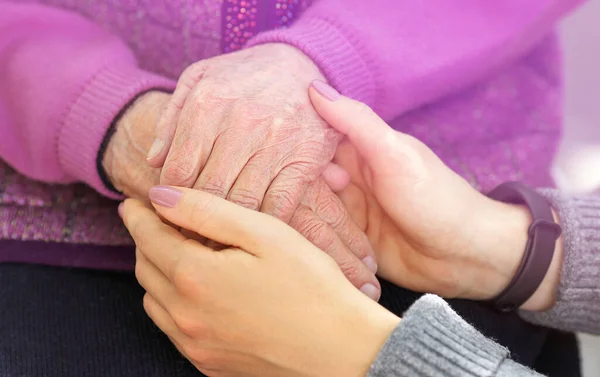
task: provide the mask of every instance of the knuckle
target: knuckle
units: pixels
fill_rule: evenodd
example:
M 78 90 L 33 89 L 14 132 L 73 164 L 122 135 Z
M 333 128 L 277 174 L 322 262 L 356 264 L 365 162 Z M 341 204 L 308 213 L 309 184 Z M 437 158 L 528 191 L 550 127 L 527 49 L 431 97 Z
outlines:
M 360 268 L 358 263 L 351 260 L 347 260 L 338 264 L 340 268 L 348 280 L 354 283 L 359 282 L 362 274 L 361 268 Z
M 187 257 L 181 256 L 173 263 L 171 274 L 171 279 L 176 289 L 182 293 L 187 295 L 197 293 L 200 283 L 197 277 L 197 270 L 194 261 Z
M 357 258 L 361 260 L 368 256 L 373 256 L 374 254 L 370 243 L 368 239 L 364 233 L 357 229 L 354 231 L 349 231 L 346 238 L 346 243 L 348 248 Z
M 316 210 L 315 211 L 317 214 L 334 228 L 339 228 L 346 222 L 348 214 L 344 207 L 337 201 L 333 193 L 329 195 L 322 195 L 316 206 Z
M 237 190 L 232 190 L 229 196 L 229 200 L 237 204 L 250 209 L 255 210 L 259 209 L 261 205 L 262 200 L 258 196 L 251 192 L 247 190 L 239 189 L 235 189 Z
M 203 349 L 199 349 L 195 347 L 190 347 L 189 351 L 194 356 L 190 355 L 193 360 L 195 364 L 204 369 L 213 370 L 218 370 L 224 365 L 225 359 L 221 353 L 217 351 Z
M 285 167 L 285 171 L 287 175 L 291 177 L 300 184 L 307 183 L 313 180 L 317 175 L 316 173 L 318 169 L 316 169 L 317 165 L 318 165 L 316 159 L 308 158 L 303 161 L 298 161 Z
M 138 261 L 137 260 L 134 269 L 135 276 L 137 281 L 140 282 L 143 280 L 143 269 L 141 263 Z
M 216 196 L 223 198 L 227 195 L 226 188 L 225 189 L 226 184 L 223 178 L 216 176 L 217 177 L 212 177 L 208 180 L 202 184 L 198 188 L 205 192 L 209 193 Z
M 151 307 L 152 306 L 151 304 L 150 297 L 148 293 L 145 293 L 143 297 L 143 307 L 146 313 L 147 313 L 152 310 Z
M 297 230 L 308 239 L 310 240 L 319 247 L 328 250 L 333 244 L 333 238 L 328 230 L 327 224 L 323 222 L 313 219 L 302 222 L 301 221 Z
M 285 217 L 294 210 L 297 204 L 296 196 L 294 194 L 290 189 L 279 188 L 270 190 L 269 194 L 269 199 L 272 203 L 272 208 L 271 215 L 277 218 L 281 218 Z
M 196 179 L 195 175 L 195 170 L 193 165 L 186 161 L 181 161 L 180 157 L 175 157 L 165 165 L 161 174 L 163 179 L 166 184 L 176 185 L 184 187 L 191 187 Z
M 207 334 L 207 327 L 200 321 L 192 315 L 186 310 L 176 309 L 177 310 L 172 310 L 171 315 L 173 321 L 177 327 L 184 335 L 198 339 L 198 338 L 202 339 L 206 338 Z M 186 354 L 188 353 L 186 350 Z
M 197 62 L 192 64 L 186 68 L 182 74 L 178 84 L 180 84 L 191 89 L 203 76 L 207 68 L 205 63 L 201 61 L 202 62 Z

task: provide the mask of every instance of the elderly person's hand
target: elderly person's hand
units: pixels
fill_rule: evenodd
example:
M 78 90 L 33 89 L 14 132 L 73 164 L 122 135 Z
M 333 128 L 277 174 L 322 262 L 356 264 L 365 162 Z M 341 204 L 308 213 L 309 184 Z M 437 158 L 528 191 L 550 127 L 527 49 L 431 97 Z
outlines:
M 349 280 L 359 288 L 369 283 L 378 291 L 370 296 L 379 297 L 379 286 L 374 275 L 377 267 L 372 249 L 366 237 L 351 220 L 346 210 L 326 184 L 319 180 L 320 174 L 333 157 L 341 135 L 325 123 L 315 112 L 309 101 L 306 88 L 311 81 L 322 76 L 317 66 L 299 50 L 284 44 L 267 44 L 201 61 L 190 66 L 181 76 L 176 89 L 157 126 L 156 138 L 148 154 L 148 161 L 153 167 L 162 168 L 160 183 L 195 188 L 229 200 L 244 207 L 272 215 L 290 224 L 318 247 L 331 255 L 342 268 Z
M 309 184 L 302 196 L 300 204 L 289 223 L 321 249 L 326 251 L 339 265 L 352 283 L 375 301 L 379 298 L 381 288 L 374 274 L 376 268 L 374 255 L 369 242 L 364 233 L 356 226 L 341 202 L 322 180 L 316 180 Z M 154 137 L 154 128 L 172 95 L 153 91 L 143 95 L 132 104 L 119 119 L 103 158 L 103 166 L 111 183 L 126 196 L 148 201 L 148 190 L 159 183 L 160 169 L 151 167 L 145 163 L 148 150 Z M 354 254 L 349 251 L 354 249 Z
M 393 130 L 366 105 L 341 96 L 323 82 L 316 82 L 309 91 L 312 102 L 320 115 L 330 124 L 349 138 L 339 146 L 334 162 L 350 173 L 350 184 L 338 193 L 360 227 L 365 230 L 375 249 L 379 266 L 378 275 L 398 285 L 418 291 L 435 293 L 449 298 L 490 299 L 499 294 L 508 284 L 516 272 L 526 248 L 527 231 L 531 221 L 529 211 L 526 207 L 501 203 L 490 199 L 476 190 L 449 168 L 425 145 L 411 136 Z M 560 270 L 560 253 L 556 253 L 550 271 L 538 290 L 523 307 L 532 310 L 548 307 L 552 301 Z M 331 185 L 340 187 L 339 179 L 326 174 Z
M 328 376 L 363 377 L 389 335 L 399 322 L 398 318 L 362 294 L 348 282 L 334 261 L 286 224 L 270 216 L 247 209 L 205 192 L 189 189 L 160 186 L 151 190 L 150 197 L 158 214 L 138 201 L 127 199 L 120 211 L 137 245 L 136 277 L 145 290 L 144 305 L 146 312 L 182 353 L 201 371 L 210 376 L 254 376 L 267 377 Z M 217 251 L 183 235 L 160 220 L 159 215 L 174 224 L 230 247 Z
M 154 130 L 159 119 L 171 96 L 167 93 L 156 91 L 150 91 L 140 96 L 126 109 L 116 122 L 113 135 L 111 135 L 102 159 L 102 166 L 110 182 L 114 188 L 128 197 L 147 201 L 149 188 L 159 183 L 160 169 L 151 167 L 145 163 L 147 152 L 154 138 Z

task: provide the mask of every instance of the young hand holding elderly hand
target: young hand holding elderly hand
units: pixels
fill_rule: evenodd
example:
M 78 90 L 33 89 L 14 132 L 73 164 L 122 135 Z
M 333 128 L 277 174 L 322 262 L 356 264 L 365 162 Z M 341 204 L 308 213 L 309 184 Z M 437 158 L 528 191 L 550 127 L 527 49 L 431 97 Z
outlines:
M 144 302 L 147 313 L 170 338 L 178 349 L 201 371 L 212 376 L 365 376 L 383 344 L 401 320 L 363 295 L 347 281 L 333 260 L 285 224 L 274 218 L 239 206 L 207 193 L 188 189 L 160 186 L 152 189 L 150 196 L 158 213 L 170 222 L 230 247 L 219 252 L 186 237 L 161 221 L 157 214 L 135 201 L 126 201 L 121 213 L 137 244 L 136 276 L 147 292 Z M 529 219 L 527 209 L 492 201 L 475 190 L 449 169 L 425 146 L 411 137 L 392 130 L 366 106 L 343 97 L 326 85 L 316 82 L 310 90 L 310 97 L 319 114 L 334 127 L 348 136 L 349 142 L 340 146 L 334 161 L 349 173 L 350 183 L 338 167 L 330 168 L 325 175 L 375 247 L 382 277 L 402 286 L 452 297 L 487 299 L 498 293 L 511 278 L 522 257 Z M 558 277 L 555 260 L 546 280 L 527 305 L 538 310 L 551 304 Z
M 158 183 L 189 187 L 209 192 L 243 206 L 272 215 L 286 222 L 335 260 L 352 283 L 376 301 L 380 295 L 380 286 L 375 276 L 377 267 L 372 248 L 366 236 L 354 223 L 342 203 L 319 175 L 333 155 L 341 134 L 327 125 L 315 112 L 307 95 L 306 86 L 315 78 L 321 77 L 318 67 L 300 51 L 284 44 L 266 44 L 201 61 L 190 66 L 181 76 L 174 94 L 150 92 L 141 96 L 122 116 L 105 153 L 103 164 L 110 180 L 116 188 L 130 197 L 147 199 L 148 188 Z
M 372 361 L 399 319 L 352 286 L 332 259 L 283 222 L 265 214 L 247 209 L 205 192 L 189 189 L 158 186 L 149 192 L 157 213 L 135 200 L 127 200 L 122 209 L 123 218 L 137 245 L 136 277 L 145 290 L 144 307 L 149 316 L 169 337 L 182 354 L 202 372 L 211 376 L 365 376 Z M 160 220 L 159 215 L 174 224 L 231 247 L 218 251 L 186 237 Z

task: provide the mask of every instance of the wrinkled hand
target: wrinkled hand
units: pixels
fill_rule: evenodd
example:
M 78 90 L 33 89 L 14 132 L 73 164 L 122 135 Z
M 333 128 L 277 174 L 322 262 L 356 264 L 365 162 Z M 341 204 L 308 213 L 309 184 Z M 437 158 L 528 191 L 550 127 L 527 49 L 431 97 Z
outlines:
M 148 192 L 151 187 L 159 183 L 160 175 L 160 169 L 153 168 L 146 163 L 146 156 L 154 138 L 155 127 L 171 95 L 163 92 L 151 91 L 142 95 L 132 103 L 118 120 L 115 129 L 104 154 L 102 164 L 107 175 L 114 187 L 128 197 L 144 200 L 148 200 Z
M 341 136 L 318 117 L 311 105 L 305 89 L 312 80 L 322 77 L 317 67 L 297 49 L 283 44 L 268 44 L 198 62 L 191 66 L 182 74 L 173 97 L 157 127 L 157 138 L 149 154 L 148 162 L 155 167 L 162 167 L 161 184 L 176 185 L 200 189 L 248 208 L 270 214 L 286 222 L 290 220 L 307 186 L 316 179 L 333 156 Z
M 527 236 L 526 230 L 531 221 L 527 209 L 493 201 L 480 193 L 450 169 L 426 146 L 411 136 L 394 131 L 367 106 L 343 97 L 330 101 L 314 89 L 326 87 L 320 82 L 308 91 L 312 101 L 319 114 L 333 127 L 347 135 L 349 142 L 343 142 L 339 147 L 334 161 L 349 173 L 351 183 L 338 194 L 359 226 L 366 232 L 376 252 L 379 268 L 378 275 L 407 288 L 418 291 L 432 292 L 447 297 L 486 299 L 494 297 L 507 285 L 516 271 L 523 253 Z M 325 175 L 332 186 L 342 187 L 339 171 L 335 177 L 328 171 Z
M 188 68 L 181 76 L 177 88 L 157 126 L 156 139 L 148 154 L 148 163 L 157 168 L 162 168 L 160 183 L 195 188 L 215 195 L 245 207 L 272 215 L 292 225 L 313 243 L 327 252 L 336 260 L 352 283 L 359 287 L 370 284 L 380 289 L 375 277 L 376 265 L 372 249 L 365 235 L 354 224 L 335 194 L 318 177 L 332 158 L 341 135 L 330 127 L 316 114 L 309 101 L 306 88 L 313 79 L 322 77 L 317 67 L 299 50 L 283 44 L 268 44 L 198 62 Z M 379 293 L 371 296 L 378 299 Z
M 122 209 L 123 218 L 137 245 L 136 277 L 147 292 L 144 298 L 144 308 L 150 317 L 184 355 L 202 372 L 209 376 L 258 376 L 263 377 L 334 376 L 361 377 L 366 375 L 370 365 L 399 319 L 352 287 L 332 260 L 286 224 L 270 216 L 241 207 L 205 192 L 161 186 L 149 192 L 156 211 L 168 221 L 224 245 L 237 245 L 218 252 L 192 239 L 188 239 L 171 227 L 163 224 L 154 211 L 135 200 L 127 200 Z

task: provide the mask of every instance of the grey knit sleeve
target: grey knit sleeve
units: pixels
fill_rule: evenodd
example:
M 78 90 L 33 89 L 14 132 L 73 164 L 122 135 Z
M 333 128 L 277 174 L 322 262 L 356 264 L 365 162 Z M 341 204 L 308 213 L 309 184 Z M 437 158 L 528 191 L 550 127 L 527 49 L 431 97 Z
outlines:
M 541 325 L 571 331 L 577 331 L 600 334 L 600 198 L 591 196 L 585 197 L 569 197 L 555 190 L 544 189 L 538 191 L 549 200 L 558 214 L 563 231 L 564 255 L 560 281 L 557 294 L 557 302 L 550 310 L 543 312 L 535 312 L 521 311 L 520 315 L 526 320 Z
M 454 312 L 445 301 L 435 295 L 426 295 L 416 301 L 406 313 L 381 350 L 376 360 L 371 367 L 367 377 L 397 377 L 412 376 L 435 377 L 439 376 L 458 377 L 468 376 L 511 377 L 540 377 L 537 373 L 508 359 L 508 350 L 481 334 Z

